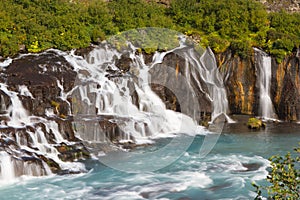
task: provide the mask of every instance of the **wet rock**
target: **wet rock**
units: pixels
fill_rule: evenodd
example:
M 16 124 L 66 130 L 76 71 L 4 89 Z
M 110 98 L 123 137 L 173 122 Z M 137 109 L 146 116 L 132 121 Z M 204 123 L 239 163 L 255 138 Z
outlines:
M 91 46 L 84 48 L 78 49 L 75 51 L 75 55 L 81 56 L 85 58 L 94 48 L 95 50 L 95 46 L 91 45 Z
M 122 54 L 120 60 L 119 58 L 116 62 L 116 66 L 121 70 L 124 72 L 128 72 L 130 69 L 130 68 L 132 61 L 129 55 L 130 54 Z
M 273 98 L 274 106 L 277 115 L 280 120 L 289 121 L 296 121 L 300 120 L 300 63 L 300 59 L 294 53 L 294 55 L 286 57 L 281 64 L 276 63 L 275 59 L 272 60 L 272 82 L 271 93 Z
M 262 120 L 255 118 L 249 118 L 247 125 L 248 128 L 251 129 L 256 129 L 265 128 L 266 124 L 262 122 Z
M 245 172 L 252 171 L 257 171 L 261 166 L 262 168 L 262 164 L 258 163 L 242 163 L 243 167 L 247 168 L 248 169 L 244 170 Z
M 83 144 L 79 142 L 80 143 L 75 143 L 71 145 L 68 145 L 63 143 L 58 146 L 56 146 L 57 149 L 60 153 L 59 158 L 63 161 L 68 162 L 72 162 L 78 160 L 90 158 L 90 154 L 89 152 Z
M 52 107 L 51 102 L 54 101 L 58 101 L 61 91 L 58 84 L 62 85 L 65 91 L 71 90 L 74 86 L 74 82 L 77 74 L 73 71 L 73 67 L 66 61 L 64 57 L 60 55 L 53 51 L 47 51 L 42 54 L 34 55 L 26 55 L 14 60 L 11 65 L 8 66 L 6 70 L 7 80 L 7 84 L 10 88 L 12 90 L 19 92 L 19 87 L 23 85 L 27 86 L 28 90 L 32 94 L 32 98 L 27 96 L 22 96 L 22 101 L 25 108 L 30 111 L 33 115 L 41 116 L 45 115 L 45 110 Z M 67 112 L 63 112 L 64 115 Z M 64 108 L 63 106 L 60 108 Z
M 248 114 L 257 113 L 258 107 L 258 103 L 256 95 L 257 93 L 255 85 L 256 81 L 256 75 L 254 57 L 249 56 L 247 59 L 243 59 L 237 56 L 233 56 L 231 52 L 228 51 L 221 54 L 216 55 L 216 57 L 220 71 L 223 73 L 224 81 L 227 92 L 229 107 L 232 114 Z
M 59 165 L 59 164 L 54 161 L 54 160 L 50 158 L 46 158 L 45 156 L 41 155 L 39 155 L 39 158 L 45 162 L 49 167 L 51 171 L 51 172 L 56 174 L 62 171 L 62 170 Z

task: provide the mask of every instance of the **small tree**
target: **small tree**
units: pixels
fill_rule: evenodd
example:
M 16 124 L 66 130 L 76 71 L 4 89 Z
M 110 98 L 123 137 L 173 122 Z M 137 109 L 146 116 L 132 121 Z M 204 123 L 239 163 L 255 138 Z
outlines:
M 253 183 L 253 186 L 256 187 L 256 191 L 257 195 L 255 199 L 260 200 L 262 199 L 262 190 L 266 190 L 268 193 L 268 199 L 280 200 L 285 199 L 292 200 L 296 200 L 300 199 L 300 159 L 300 155 L 292 156 L 289 151 L 284 157 L 276 155 L 277 156 L 273 156 L 269 159 L 271 162 L 271 168 L 272 168 L 267 177 L 267 181 L 271 184 L 268 186 L 259 186 Z M 300 153 L 300 147 L 295 149 L 295 153 Z

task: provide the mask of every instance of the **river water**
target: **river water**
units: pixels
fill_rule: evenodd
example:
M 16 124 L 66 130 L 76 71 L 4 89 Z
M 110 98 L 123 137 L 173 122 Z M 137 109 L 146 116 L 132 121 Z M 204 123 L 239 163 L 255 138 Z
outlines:
M 253 182 L 260 184 L 265 184 L 264 179 L 267 175 L 268 159 L 271 155 L 278 154 L 284 155 L 287 151 L 291 151 L 300 141 L 300 133 L 299 124 L 287 123 L 270 123 L 265 130 L 257 131 L 249 131 L 243 123 L 225 125 L 224 129 L 212 151 L 204 158 L 199 158 L 199 149 L 205 136 L 201 135 L 195 136 L 193 142 L 187 150 L 179 159 L 166 167 L 153 172 L 133 173 L 129 173 L 116 170 L 106 166 L 101 163 L 101 158 L 83 161 L 89 171 L 85 173 L 73 175 L 65 175 L 61 176 L 57 175 L 36 178 L 24 177 L 19 178 L 15 183 L 7 185 L 2 185 L 0 189 L 0 199 L 119 199 L 190 199 L 194 200 L 203 199 L 253 199 L 255 196 L 254 189 L 251 184 Z M 172 138 L 156 139 L 153 145 L 138 148 L 132 151 L 142 154 L 146 152 L 153 151 L 169 143 Z M 158 157 L 155 159 L 164 159 Z M 173 146 L 175 151 L 176 145 Z

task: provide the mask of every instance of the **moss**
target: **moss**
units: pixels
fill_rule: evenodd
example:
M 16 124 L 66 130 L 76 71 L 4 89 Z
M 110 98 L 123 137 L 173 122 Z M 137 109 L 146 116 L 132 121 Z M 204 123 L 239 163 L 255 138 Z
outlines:
M 256 129 L 265 128 L 266 124 L 262 122 L 262 120 L 255 118 L 249 118 L 247 125 L 249 129 Z
M 56 108 L 58 108 L 60 105 L 61 104 L 55 101 L 51 100 L 51 105 Z

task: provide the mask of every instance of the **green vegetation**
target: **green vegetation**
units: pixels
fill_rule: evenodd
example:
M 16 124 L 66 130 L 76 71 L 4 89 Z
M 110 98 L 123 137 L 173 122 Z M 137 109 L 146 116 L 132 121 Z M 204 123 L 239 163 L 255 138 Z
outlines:
M 247 123 L 247 127 L 250 129 L 256 129 L 265 128 L 266 124 L 262 122 L 263 121 L 259 119 L 252 117 L 254 118 L 249 118 L 248 122 Z
M 272 168 L 267 177 L 267 181 L 268 181 L 270 185 L 265 187 L 254 184 L 252 185 L 256 188 L 257 196 L 255 199 L 259 200 L 262 199 L 262 191 L 267 191 L 268 195 L 268 199 L 280 200 L 284 199 L 295 200 L 300 198 L 300 155 L 299 157 L 300 151 L 300 147 L 295 150 L 296 156 L 292 156 L 291 153 L 286 153 L 285 157 L 277 156 L 272 156 L 270 159 Z
M 209 46 L 217 53 L 223 52 L 229 48 L 236 54 L 242 57 L 247 57 L 253 46 L 260 47 L 277 58 L 278 62 L 300 46 L 300 13 L 290 14 L 284 11 L 268 13 L 261 3 L 254 0 L 188 0 L 170 0 L 169 7 L 150 0 L 114 0 L 110 1 L 98 0 L 1 0 L 0 5 L 0 55 L 4 57 L 15 55 L 25 45 L 27 52 L 38 52 L 50 48 L 57 48 L 63 50 L 86 47 L 93 43 L 97 43 L 111 36 L 131 29 L 147 27 L 161 27 L 170 29 L 200 38 L 200 42 L 204 47 Z M 147 52 L 153 51 L 156 47 L 151 47 Z

